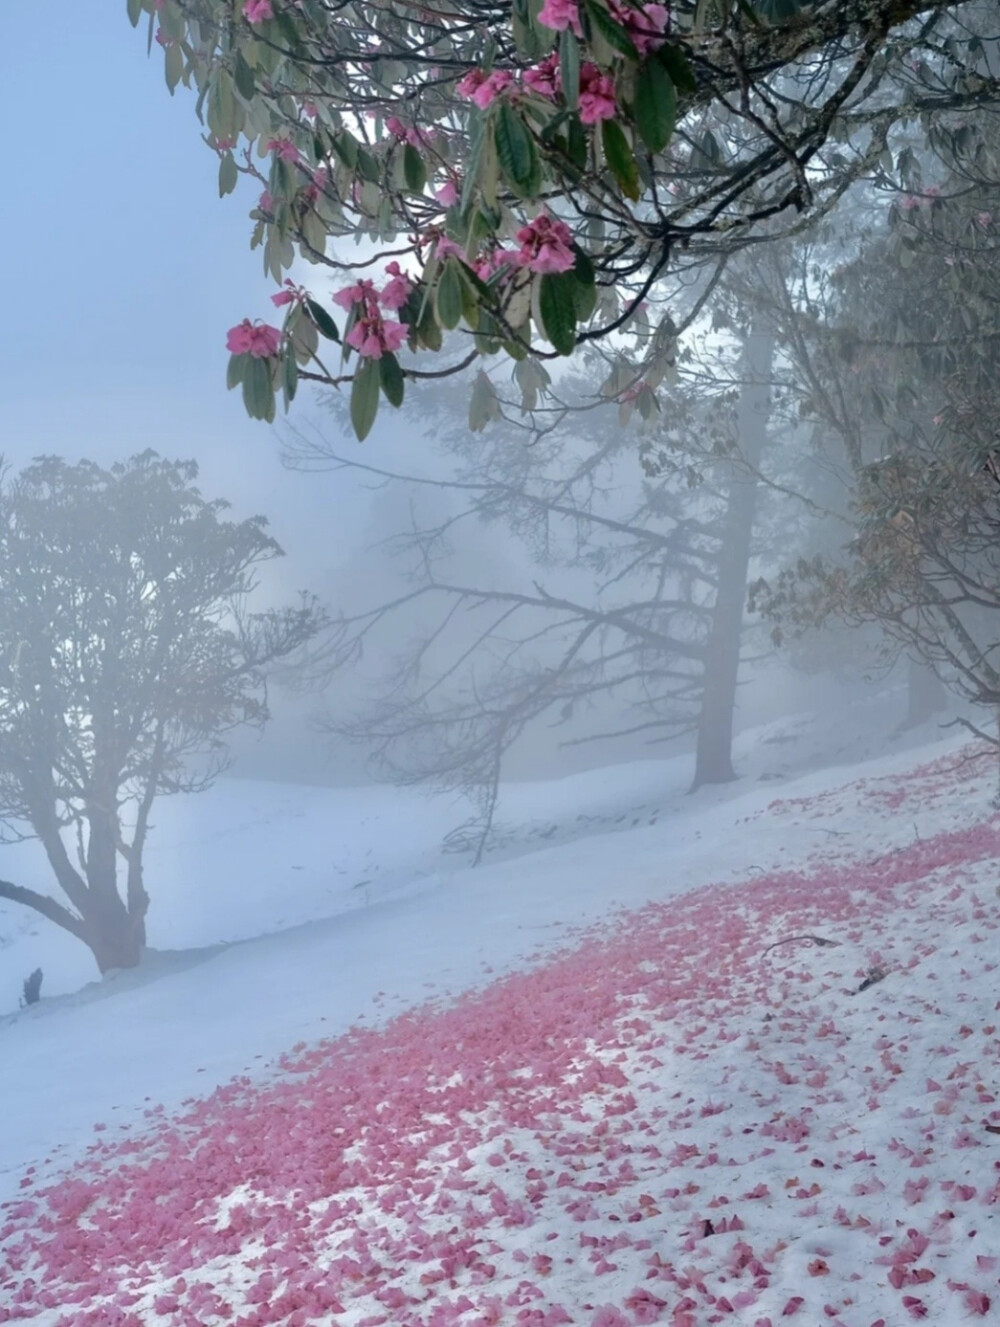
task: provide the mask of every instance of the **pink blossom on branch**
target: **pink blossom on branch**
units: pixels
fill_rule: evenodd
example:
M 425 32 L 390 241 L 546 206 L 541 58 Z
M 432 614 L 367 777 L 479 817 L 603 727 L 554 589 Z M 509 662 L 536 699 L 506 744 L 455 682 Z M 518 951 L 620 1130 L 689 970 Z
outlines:
M 266 151 L 275 153 L 281 159 L 293 163 L 297 162 L 300 156 L 298 148 L 288 138 L 273 138 L 266 145 Z
M 376 311 L 373 316 L 366 314 L 357 321 L 345 338 L 347 343 L 357 350 L 365 358 L 380 359 L 384 353 L 398 351 L 408 336 L 408 328 L 400 322 L 385 319 Z
M 458 94 L 466 100 L 471 100 L 479 109 L 484 110 L 500 95 L 514 84 L 514 75 L 508 70 L 497 70 L 487 76 L 480 70 L 472 70 L 461 79 L 455 88 Z
M 516 232 L 516 238 L 521 247 L 513 259 L 517 265 L 538 273 L 558 273 L 567 271 L 574 266 L 576 260 L 572 247 L 572 233 L 566 224 L 547 213 L 543 213 Z
M 255 24 L 272 19 L 274 15 L 271 0 L 246 0 L 243 9 L 244 16 L 250 24 Z
M 538 21 L 544 26 L 556 31 L 571 29 L 577 37 L 583 36 L 579 16 L 579 9 L 577 0 L 546 0 L 538 15 Z
M 375 306 L 376 294 L 373 281 L 366 279 L 362 279 L 355 285 L 337 292 L 332 296 L 333 302 L 342 308 L 349 310 L 359 303 Z
M 248 354 L 255 358 L 267 358 L 277 355 L 280 343 L 280 332 L 278 328 L 264 323 L 255 323 L 245 318 L 241 323 L 230 329 L 227 334 L 227 349 L 234 354 Z
M 554 100 L 561 90 L 561 77 L 558 54 L 553 53 L 537 65 L 525 70 L 523 74 L 523 83 L 526 88 L 537 95 Z
M 289 277 L 284 283 L 284 288 L 271 296 L 272 303 L 278 308 L 295 302 L 302 303 L 306 297 L 306 292 L 304 288 L 295 284 Z
M 386 273 L 391 279 L 378 295 L 378 300 L 385 308 L 394 311 L 402 307 L 407 301 L 412 290 L 412 283 L 407 274 L 403 272 L 397 262 L 393 261 L 386 266 Z
M 457 202 L 459 197 L 458 190 L 456 183 L 453 179 L 448 179 L 435 191 L 434 195 L 436 200 L 446 207 L 450 207 Z
M 580 78 L 579 105 L 581 122 L 585 124 L 595 124 L 603 120 L 614 119 L 617 113 L 613 77 L 602 72 L 598 66 L 592 63 L 585 63 L 581 69 Z

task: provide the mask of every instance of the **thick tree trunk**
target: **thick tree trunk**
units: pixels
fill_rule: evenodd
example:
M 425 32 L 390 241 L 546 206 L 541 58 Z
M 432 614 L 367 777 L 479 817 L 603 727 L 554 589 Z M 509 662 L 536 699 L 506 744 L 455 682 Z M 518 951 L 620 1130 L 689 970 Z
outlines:
M 724 783 L 736 779 L 731 753 L 743 620 L 751 542 L 756 506 L 757 472 L 766 441 L 770 393 L 769 385 L 775 341 L 759 316 L 754 319 L 745 344 L 743 356 L 743 379 L 738 408 L 738 424 L 741 461 L 736 464 L 729 485 L 723 540 L 718 566 L 718 584 L 706 654 L 696 752 L 696 767 L 691 792 L 704 785 Z

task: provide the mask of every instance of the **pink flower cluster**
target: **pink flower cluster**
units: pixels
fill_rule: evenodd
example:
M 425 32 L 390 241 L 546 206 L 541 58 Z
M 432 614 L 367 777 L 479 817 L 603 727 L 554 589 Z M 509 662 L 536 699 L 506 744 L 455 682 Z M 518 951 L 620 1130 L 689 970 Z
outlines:
M 656 49 L 663 44 L 669 24 L 669 10 L 663 5 L 655 2 L 635 8 L 626 5 L 617 0 L 609 0 L 609 7 L 613 16 L 627 31 L 638 51 L 643 54 Z
M 242 13 L 249 23 L 256 24 L 272 19 L 274 15 L 271 0 L 245 0 Z
M 386 118 L 385 126 L 388 132 L 399 141 L 404 141 L 420 149 L 424 144 L 424 137 L 418 129 L 405 125 L 397 116 L 390 116 Z
M 577 0 L 546 0 L 538 15 L 538 21 L 544 26 L 556 31 L 572 30 L 577 37 L 582 37 L 582 29 L 579 17 L 579 8 Z
M 594 124 L 604 120 L 614 119 L 617 112 L 613 80 L 611 76 L 602 72 L 598 66 L 592 63 L 585 63 L 581 69 L 580 76 L 579 104 L 580 120 L 585 124 Z
M 543 213 L 517 231 L 516 238 L 521 247 L 513 259 L 517 265 L 538 273 L 558 273 L 567 271 L 574 266 L 576 260 L 572 247 L 572 233 L 565 223 L 547 213 Z
M 633 7 L 616 0 L 609 0 L 610 14 L 617 23 L 627 31 L 638 51 L 643 55 L 662 45 L 669 23 L 669 10 L 662 4 L 654 3 Z M 555 31 L 571 30 L 578 37 L 582 36 L 578 0 L 546 0 L 538 16 L 539 22 Z
M 308 294 L 303 287 L 297 285 L 290 279 L 285 279 L 284 288 L 271 296 L 272 303 L 278 308 L 292 303 L 302 303 Z
M 341 307 L 354 312 L 356 320 L 344 339 L 365 358 L 380 359 L 384 354 L 398 351 L 407 338 L 408 329 L 404 323 L 383 317 L 382 307 L 395 312 L 406 303 L 413 285 L 409 278 L 394 261 L 386 270 L 391 279 L 380 293 L 376 291 L 374 282 L 364 279 L 334 295 L 332 300 Z
M 266 145 L 266 151 L 275 153 L 281 159 L 291 163 L 297 162 L 300 157 L 299 150 L 291 140 L 284 138 L 275 138 L 268 141 Z
M 277 327 L 245 319 L 227 332 L 227 349 L 234 354 L 248 354 L 255 358 L 269 358 L 278 354 L 280 342 L 280 332 Z
M 590 124 L 613 118 L 617 112 L 613 78 L 594 63 L 586 62 L 580 70 L 579 96 L 580 116 L 583 123 Z M 488 76 L 480 70 L 472 70 L 457 85 L 457 93 L 484 110 L 499 96 L 511 89 L 517 90 L 513 75 L 507 71 L 496 71 Z M 558 55 L 552 54 L 538 64 L 524 71 L 522 80 L 523 90 L 554 101 L 562 91 L 561 75 Z
M 475 69 L 466 74 L 457 85 L 456 90 L 461 97 L 471 101 L 480 109 L 484 110 L 500 95 L 514 84 L 514 75 L 508 70 L 497 70 L 487 75 L 481 70 Z

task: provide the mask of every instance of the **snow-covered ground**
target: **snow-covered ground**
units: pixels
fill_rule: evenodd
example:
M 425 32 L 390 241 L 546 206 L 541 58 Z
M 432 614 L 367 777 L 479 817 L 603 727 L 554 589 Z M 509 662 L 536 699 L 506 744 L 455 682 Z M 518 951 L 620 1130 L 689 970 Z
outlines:
M 462 806 L 379 789 L 345 791 L 229 782 L 200 798 L 163 805 L 150 861 L 152 954 L 142 970 L 89 985 L 86 953 L 8 907 L 0 913 L 0 1007 L 14 1008 L 24 975 L 44 968 L 43 1002 L 0 1019 L 3 1121 L 0 1145 L 0 1321 L 87 1327 L 473 1325 L 777 1324 L 785 1316 L 852 1327 L 896 1326 L 919 1316 L 941 1325 L 1000 1315 L 1000 1049 L 996 943 L 1000 842 L 993 762 L 932 727 L 890 742 L 886 724 L 864 710 L 782 720 L 741 738 L 742 782 L 687 797 L 688 761 L 649 762 L 505 790 L 497 852 L 476 872 L 439 850 L 442 836 L 467 814 Z M 4 850 L 4 875 L 31 884 L 31 844 Z

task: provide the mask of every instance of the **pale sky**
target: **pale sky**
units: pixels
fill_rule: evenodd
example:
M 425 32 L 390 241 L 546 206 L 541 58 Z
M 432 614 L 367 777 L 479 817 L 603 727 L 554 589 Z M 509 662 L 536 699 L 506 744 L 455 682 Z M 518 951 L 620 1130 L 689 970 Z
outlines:
M 239 515 L 264 513 L 289 556 L 284 572 L 296 587 L 341 561 L 358 528 L 359 507 L 335 481 L 283 472 L 275 430 L 246 417 L 238 394 L 225 389 L 225 330 L 246 316 L 278 321 L 268 297 L 275 286 L 262 275 L 259 253 L 248 249 L 255 189 L 219 200 L 216 157 L 203 145 L 190 94 L 168 95 L 158 47 L 147 59 L 145 28 L 131 29 L 124 1 L 0 0 L 0 103 L 5 124 L 0 234 L 5 315 L 0 323 L 0 450 L 16 467 L 43 453 L 108 462 L 151 446 L 166 456 L 198 459 L 205 496 L 230 499 Z

